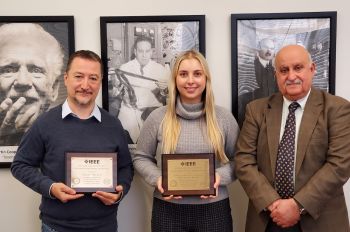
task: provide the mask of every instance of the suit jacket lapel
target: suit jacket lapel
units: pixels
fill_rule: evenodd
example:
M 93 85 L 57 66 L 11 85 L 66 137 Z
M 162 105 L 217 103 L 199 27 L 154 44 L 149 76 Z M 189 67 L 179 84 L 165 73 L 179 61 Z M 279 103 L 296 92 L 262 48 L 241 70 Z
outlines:
M 268 108 L 266 111 L 266 117 L 267 137 L 270 154 L 271 167 L 272 171 L 273 179 L 275 175 L 276 160 L 277 158 L 277 153 L 279 142 L 281 122 L 282 113 L 283 99 L 282 95 L 279 93 L 277 94 L 272 96 L 269 100 L 268 104 Z
M 322 107 L 323 101 L 320 91 L 312 88 L 308 99 L 306 103 L 302 118 L 300 125 L 298 138 L 297 145 L 296 162 L 295 171 L 295 175 L 298 175 L 299 172 L 306 153 L 307 147 L 309 143 L 315 127 L 319 117 L 320 112 L 322 111 Z

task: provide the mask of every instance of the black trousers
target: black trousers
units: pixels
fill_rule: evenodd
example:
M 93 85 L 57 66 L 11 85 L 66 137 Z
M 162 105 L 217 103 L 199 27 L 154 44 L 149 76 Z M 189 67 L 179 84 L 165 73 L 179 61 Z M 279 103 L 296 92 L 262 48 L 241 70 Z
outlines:
M 229 199 L 225 199 L 217 202 L 212 203 L 195 205 L 189 204 L 177 204 L 154 198 L 152 216 L 152 232 L 232 232 L 232 220 Z

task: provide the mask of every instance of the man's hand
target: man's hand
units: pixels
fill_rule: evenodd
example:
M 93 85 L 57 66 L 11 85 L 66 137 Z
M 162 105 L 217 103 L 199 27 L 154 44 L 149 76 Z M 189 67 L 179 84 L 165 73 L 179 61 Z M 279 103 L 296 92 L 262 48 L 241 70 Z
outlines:
M 300 220 L 299 208 L 297 204 L 293 198 L 288 198 L 290 199 L 281 199 L 277 200 L 271 204 L 268 208 L 271 212 L 270 216 L 275 223 L 280 226 L 284 228 L 293 226 L 294 225 Z
M 98 191 L 92 194 L 92 196 L 98 198 L 103 204 L 107 205 L 111 205 L 115 203 L 119 200 L 122 195 L 123 190 L 123 186 L 119 185 L 115 187 L 117 193 L 112 193 L 100 191 Z
M 168 85 L 168 83 L 167 82 L 159 81 L 157 82 L 155 82 L 155 83 L 160 90 L 163 91 L 167 91 Z
M 6 98 L 5 100 L 1 102 L 0 107 L 0 130 L 2 131 L 10 129 L 11 127 L 15 127 L 13 125 L 15 121 L 16 117 L 16 115 L 15 115 L 25 103 L 25 98 L 19 98 L 16 103 L 18 104 L 13 104 L 12 100 L 10 98 Z
M 26 100 L 24 97 L 20 97 L 14 103 L 10 98 L 6 98 L 5 100 L 1 102 L 0 107 L 0 131 L 5 131 L 9 134 L 15 133 L 17 131 L 21 131 L 25 132 L 33 122 L 39 115 L 39 111 L 38 107 L 34 105 L 27 109 L 26 112 L 20 113 L 21 109 L 25 106 Z
M 164 105 L 166 105 L 166 100 L 169 92 L 168 87 L 168 86 L 167 82 L 166 82 L 159 81 L 155 83 L 157 86 L 157 88 L 153 89 L 152 92 L 154 94 L 158 101 Z
M 62 202 L 65 203 L 71 200 L 74 200 L 80 198 L 84 196 L 84 194 L 77 194 L 75 190 L 62 183 L 54 183 L 51 188 L 51 195 L 58 199 Z
M 280 203 L 278 202 L 282 199 L 279 199 L 275 201 L 266 208 L 271 212 L 273 211 L 278 207 L 276 206 Z
M 23 113 L 19 113 L 15 121 L 15 128 L 19 131 L 23 131 L 25 132 L 33 123 L 38 117 L 40 112 L 40 110 L 37 105 L 32 105 Z

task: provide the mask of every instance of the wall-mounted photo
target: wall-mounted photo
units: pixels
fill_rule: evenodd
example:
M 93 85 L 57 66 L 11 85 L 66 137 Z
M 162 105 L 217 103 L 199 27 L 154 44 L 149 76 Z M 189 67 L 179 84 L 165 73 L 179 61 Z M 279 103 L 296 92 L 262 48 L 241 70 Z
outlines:
M 231 21 L 232 66 L 232 111 L 241 127 L 244 120 L 245 110 L 246 104 L 255 99 L 269 96 L 278 91 L 274 75 L 274 58 L 279 49 L 286 45 L 293 44 L 298 44 L 305 47 L 309 52 L 313 61 L 316 65 L 317 72 L 313 80 L 313 86 L 317 88 L 325 90 L 333 94 L 335 93 L 335 69 L 336 47 L 336 12 L 312 12 L 308 13 L 272 13 L 250 14 L 231 14 Z
M 108 110 L 111 114 L 119 118 L 124 128 L 128 138 L 129 148 L 133 149 L 138 139 L 140 131 L 144 121 L 153 110 L 166 104 L 168 91 L 167 87 L 173 61 L 178 54 L 184 51 L 192 49 L 205 53 L 205 15 L 182 15 L 180 16 L 139 16 L 117 17 L 101 17 L 101 55 L 104 62 L 104 68 L 105 76 L 109 77 L 103 79 L 103 107 Z
M 1 16 L 0 19 L 0 167 L 9 167 L 15 154 L 20 141 L 23 135 L 37 118 L 40 114 L 57 105 L 62 103 L 66 97 L 66 93 L 63 80 L 64 66 L 68 58 L 70 53 L 74 52 L 74 20 L 73 16 Z

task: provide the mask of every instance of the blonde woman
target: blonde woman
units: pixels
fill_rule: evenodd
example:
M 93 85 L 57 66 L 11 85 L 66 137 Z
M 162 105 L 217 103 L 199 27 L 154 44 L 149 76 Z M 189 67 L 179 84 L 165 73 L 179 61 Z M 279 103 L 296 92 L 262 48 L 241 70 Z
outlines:
M 152 216 L 152 232 L 168 231 L 187 232 L 185 231 L 201 232 L 205 231 L 216 232 L 232 231 L 232 217 L 226 185 L 234 180 L 232 159 L 234 154 L 234 148 L 239 132 L 239 128 L 236 121 L 230 112 L 221 107 L 215 106 L 212 89 L 211 78 L 206 60 L 199 52 L 191 50 L 180 55 L 175 62 L 169 87 L 169 100 L 168 105 L 154 110 L 144 123 L 133 159 L 134 166 L 148 184 L 155 187 Z M 176 196 L 162 197 L 163 192 L 160 162 L 161 154 L 179 154 L 181 153 L 214 153 L 216 158 L 216 181 L 213 186 L 218 190 L 215 196 Z

